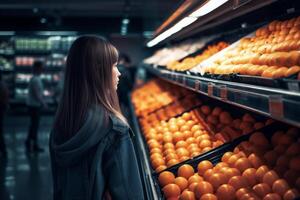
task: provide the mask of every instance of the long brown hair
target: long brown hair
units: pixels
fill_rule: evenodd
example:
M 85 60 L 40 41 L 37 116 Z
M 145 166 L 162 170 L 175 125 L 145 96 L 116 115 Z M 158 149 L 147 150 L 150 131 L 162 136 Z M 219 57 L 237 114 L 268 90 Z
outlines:
M 100 105 L 103 107 L 105 119 L 108 120 L 108 115 L 112 114 L 118 117 L 122 121 L 126 123 L 126 119 L 121 115 L 117 94 L 113 85 L 112 74 L 113 65 L 118 61 L 118 51 L 114 46 L 104 39 L 96 36 L 82 36 L 75 40 L 70 49 L 67 57 L 64 86 L 62 97 L 61 101 L 59 105 L 53 128 L 64 134 L 63 138 L 69 138 L 75 134 L 80 129 L 84 122 L 87 115 L 87 111 L 94 105 Z

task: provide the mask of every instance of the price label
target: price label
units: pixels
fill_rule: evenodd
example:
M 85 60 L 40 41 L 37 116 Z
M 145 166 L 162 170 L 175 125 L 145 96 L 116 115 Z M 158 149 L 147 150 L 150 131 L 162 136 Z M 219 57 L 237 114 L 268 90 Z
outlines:
M 293 91 L 297 91 L 298 93 L 299 89 L 299 84 L 296 82 L 289 82 L 288 85 L 289 90 Z
M 208 88 L 207 92 L 208 96 L 213 96 L 213 92 L 214 84 L 212 83 L 208 83 Z
M 283 105 L 282 96 L 280 95 L 270 95 L 269 98 L 269 112 L 273 117 L 282 118 L 284 116 L 284 112 Z
M 194 89 L 197 91 L 200 90 L 200 81 L 199 80 L 195 80 L 195 85 Z
M 226 101 L 227 99 L 227 90 L 228 92 L 227 87 L 226 85 L 221 85 L 220 88 L 220 95 L 221 99 Z

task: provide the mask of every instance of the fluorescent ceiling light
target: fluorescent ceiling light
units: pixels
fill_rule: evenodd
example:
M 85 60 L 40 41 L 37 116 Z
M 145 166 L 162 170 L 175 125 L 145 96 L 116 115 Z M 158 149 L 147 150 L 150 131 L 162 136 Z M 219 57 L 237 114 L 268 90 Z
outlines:
M 205 15 L 209 13 L 222 5 L 228 1 L 230 0 L 210 0 L 207 2 L 198 9 L 188 16 L 193 17 L 200 17 Z
M 128 18 L 124 18 L 122 21 L 122 24 L 129 24 L 130 20 Z
M 151 47 L 157 44 L 170 36 L 179 31 L 185 27 L 189 25 L 198 19 L 194 17 L 186 17 L 184 18 L 172 27 L 161 34 L 159 35 L 155 38 L 147 43 L 147 47 Z

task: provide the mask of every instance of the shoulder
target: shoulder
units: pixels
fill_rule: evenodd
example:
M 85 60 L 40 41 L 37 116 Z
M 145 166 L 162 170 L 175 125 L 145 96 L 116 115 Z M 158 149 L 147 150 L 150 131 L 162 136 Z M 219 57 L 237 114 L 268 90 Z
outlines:
M 129 126 L 116 117 L 115 115 L 111 114 L 109 116 L 110 122 L 112 126 L 112 131 L 116 132 L 122 135 L 127 134 L 129 131 Z

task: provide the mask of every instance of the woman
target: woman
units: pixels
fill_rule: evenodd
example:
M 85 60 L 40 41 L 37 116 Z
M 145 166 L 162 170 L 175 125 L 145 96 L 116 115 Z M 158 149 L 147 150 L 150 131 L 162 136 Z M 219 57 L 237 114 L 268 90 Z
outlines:
M 118 53 L 115 47 L 103 39 L 93 36 L 82 36 L 73 43 L 69 51 L 66 66 L 64 86 L 62 97 L 57 113 L 50 139 L 50 149 L 54 187 L 54 199 L 57 200 L 97 200 L 106 198 L 108 192 L 112 199 L 129 199 L 131 200 L 136 199 L 140 200 L 144 199 L 142 186 L 141 182 L 135 153 L 131 138 L 132 135 L 125 118 L 121 114 L 116 93 L 118 81 L 120 74 L 117 68 Z

